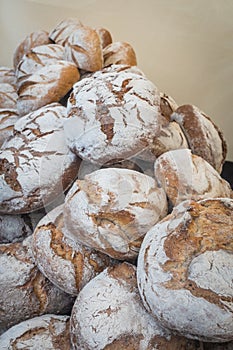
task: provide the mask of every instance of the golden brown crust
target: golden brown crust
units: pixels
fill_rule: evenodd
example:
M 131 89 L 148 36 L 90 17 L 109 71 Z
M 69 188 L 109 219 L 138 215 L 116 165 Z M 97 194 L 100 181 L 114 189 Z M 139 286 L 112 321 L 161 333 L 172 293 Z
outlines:
M 112 43 L 112 37 L 110 32 L 106 29 L 102 27 L 98 27 L 100 28 L 95 28 L 96 31 L 100 37 L 101 43 L 102 44 L 102 48 L 104 48 L 108 45 Z
M 132 66 L 136 66 L 137 64 L 136 54 L 133 48 L 129 43 L 125 42 L 113 42 L 107 46 L 103 49 L 104 67 L 111 66 L 109 65 L 116 64 L 124 64 Z

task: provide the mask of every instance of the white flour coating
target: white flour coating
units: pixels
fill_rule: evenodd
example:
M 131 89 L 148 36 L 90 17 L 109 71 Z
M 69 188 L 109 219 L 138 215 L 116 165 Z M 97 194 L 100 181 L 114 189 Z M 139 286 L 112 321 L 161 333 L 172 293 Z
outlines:
M 85 70 L 90 72 L 100 70 L 103 66 L 103 59 L 102 46 L 100 38 L 96 31 L 90 27 L 81 25 L 76 28 L 69 36 L 65 44 L 65 59 L 76 64 L 79 69 Z
M 144 236 L 147 231 L 159 220 L 167 214 L 167 201 L 164 191 L 158 187 L 156 182 L 153 178 L 135 171 L 126 169 L 109 168 L 98 170 L 84 177 L 84 180 L 76 181 L 66 196 L 64 210 L 64 221 L 67 230 L 66 232 L 72 238 L 100 251 L 105 252 L 111 256 L 118 259 L 136 257 L 138 253 L 138 249 L 134 250 L 131 244 Z
M 4 83 L 8 83 L 12 85 L 16 85 L 16 80 L 15 73 L 14 69 L 7 67 L 1 66 L 0 69 L 0 84 Z
M 0 211 L 8 213 L 29 212 L 33 210 L 38 209 L 54 199 L 66 189 L 62 187 L 70 185 L 66 183 L 62 184 L 62 180 L 66 173 L 74 167 L 74 171 L 76 176 L 77 157 L 70 152 L 65 142 L 63 126 L 63 122 L 66 110 L 62 105 L 54 103 L 40 109 L 19 119 L 16 123 L 14 129 L 15 135 L 5 142 L 0 154 L 0 161 L 3 165 L 7 162 L 12 169 L 9 175 L 12 180 L 16 177 L 18 186 L 15 190 L 8 182 L 7 167 L 3 169 L 0 178 L 1 195 L 0 196 Z
M 153 142 L 153 138 L 159 135 L 161 123 L 161 117 L 159 111 L 160 97 L 157 89 L 152 82 L 143 76 L 126 71 L 114 72 L 115 71 L 92 77 L 83 79 L 74 85 L 72 94 L 68 101 L 67 110 L 67 119 L 64 124 L 68 145 L 72 149 L 83 159 L 101 163 L 112 161 L 115 159 L 124 159 L 134 155 L 146 149 Z
M 106 67 L 113 64 L 128 64 L 134 66 L 137 64 L 136 56 L 135 52 L 133 48 L 129 43 L 125 42 L 113 42 L 107 46 L 103 49 L 103 53 L 104 65 Z
M 75 82 L 79 79 L 79 74 L 77 68 L 73 63 L 62 60 L 57 60 L 57 61 L 49 65 L 44 66 L 36 71 L 32 74 L 27 77 L 22 83 L 18 91 L 17 109 L 20 116 L 26 115 L 26 114 L 36 110 L 45 105 L 55 102 L 59 102 L 60 99 L 66 95 L 72 87 Z
M 164 221 L 155 225 L 146 235 L 141 246 L 138 259 L 137 277 L 140 294 L 146 308 L 159 319 L 162 325 L 176 331 L 180 334 L 190 338 L 214 342 L 223 342 L 231 340 L 233 335 L 232 270 L 233 263 L 232 252 L 229 248 L 229 252 L 221 250 L 213 251 L 207 251 L 203 254 L 192 257 L 186 278 L 190 281 L 195 281 L 198 287 L 203 288 L 203 296 L 196 296 L 186 289 L 179 288 L 171 289 L 163 284 L 172 280 L 173 276 L 171 272 L 167 271 L 163 268 L 164 264 L 170 261 L 166 254 L 164 246 L 166 239 L 175 234 L 178 240 L 183 228 L 189 222 L 191 218 L 188 212 L 185 211 L 185 206 L 187 209 L 190 201 L 186 201 L 177 206 L 174 210 L 175 212 Z M 205 291 L 217 293 L 220 297 L 222 307 L 204 298 Z M 225 301 L 224 297 L 230 297 L 230 301 Z
M 32 235 L 20 243 L 5 244 L 0 245 L 0 302 L 1 306 L 0 323 L 0 335 L 12 326 L 31 317 L 38 316 L 47 313 L 63 314 L 69 312 L 72 305 L 73 300 L 70 296 L 59 289 L 47 280 L 40 272 L 36 266 L 33 256 L 31 247 L 32 239 Z
M 123 72 L 137 74 L 142 76 L 145 77 L 145 75 L 143 71 L 136 66 L 132 66 L 125 64 L 113 64 L 100 70 L 95 72 L 87 72 L 83 73 L 82 77 L 85 78 L 102 78 L 104 73 L 113 73 L 113 72 L 117 73 L 121 73 Z
M 59 60 L 64 60 L 64 47 L 60 45 L 52 44 L 43 45 L 33 48 L 26 54 L 25 54 L 17 67 L 15 74 L 17 79 L 17 87 L 19 88 L 24 80 L 28 78 L 28 75 L 32 74 L 40 69 L 45 66 L 51 64 L 55 63 Z
M 199 156 L 193 155 L 189 149 L 178 149 L 162 154 L 155 162 L 154 166 L 155 172 L 155 176 L 165 191 L 172 204 L 176 205 L 187 199 L 199 200 L 207 198 L 227 197 L 231 197 L 232 191 L 230 186 L 209 163 Z
M 18 96 L 16 89 L 17 88 L 13 85 L 8 83 L 0 83 L 0 109 L 16 109 L 16 104 Z
M 53 28 L 49 34 L 49 38 L 55 42 L 57 44 L 64 46 L 69 37 L 75 30 L 81 26 L 82 26 L 82 23 L 78 20 L 75 18 L 68 18 L 64 20 L 63 20 L 56 25 L 54 29 Z
M 0 336 L 0 346 L 1 350 L 12 350 L 17 349 L 24 350 L 28 349 L 33 350 L 69 350 L 69 334 L 68 330 L 69 320 L 69 316 L 65 316 L 48 314 L 42 316 L 36 317 L 22 322 L 10 328 L 10 329 Z
M 189 107 L 193 110 L 186 112 L 184 107 L 183 112 L 178 109 L 177 111 L 172 114 L 171 119 L 179 123 L 182 128 L 187 139 L 191 149 L 193 153 L 201 156 L 207 161 L 220 173 L 221 171 L 225 155 L 224 154 L 224 147 L 223 143 L 225 142 L 217 126 L 213 123 L 211 119 L 206 116 L 200 109 L 193 105 Z M 189 116 L 192 112 L 192 122 L 190 119 L 189 123 L 195 123 L 195 130 L 192 129 L 192 124 L 185 126 L 186 121 Z
M 0 244 L 5 243 L 10 243 L 22 241 L 23 239 L 32 234 L 32 225 L 31 225 L 29 217 L 28 217 L 21 215 L 0 215 Z M 28 221 L 29 219 L 29 223 L 28 225 Z
M 64 228 L 63 225 L 63 204 L 50 212 L 39 222 L 33 236 L 33 248 L 36 261 L 39 268 L 46 277 L 61 289 L 70 294 L 77 295 L 82 287 L 99 272 L 111 264 L 111 259 L 104 255 L 75 242 L 67 237 L 63 233 Z M 61 249 L 60 252 L 53 248 L 53 244 L 57 245 L 56 240 L 53 239 L 52 234 L 57 228 L 62 236 L 62 241 L 66 247 L 62 248 L 66 251 L 65 257 Z M 59 217 L 62 222 L 58 222 Z
M 13 135 L 13 128 L 16 122 L 19 118 L 18 114 L 16 109 L 0 109 L 0 147 L 1 147 L 5 140 L 11 136 Z
M 145 309 L 139 297 L 135 278 L 135 283 L 128 284 L 120 275 L 118 279 L 109 273 L 109 269 L 106 269 L 85 286 L 79 294 L 73 308 L 71 318 L 71 340 L 73 335 L 77 342 L 73 341 L 74 349 L 102 350 L 109 344 L 126 336 L 131 341 L 138 336 L 140 337 L 137 343 L 137 349 L 142 350 L 147 350 L 152 339 L 157 336 L 169 340 L 170 334 L 168 330 L 163 329 L 149 313 Z

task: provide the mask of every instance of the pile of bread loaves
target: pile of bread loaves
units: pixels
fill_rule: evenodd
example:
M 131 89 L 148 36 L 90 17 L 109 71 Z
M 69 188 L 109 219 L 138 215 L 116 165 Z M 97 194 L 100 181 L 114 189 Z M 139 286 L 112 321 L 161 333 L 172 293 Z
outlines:
M 41 31 L 31 33 L 16 47 L 13 58 L 14 68 L 0 67 L 0 339 L 0 349 L 87 350 L 155 350 L 233 349 L 233 198 L 231 186 L 221 175 L 227 149 L 222 133 L 210 118 L 197 107 L 190 104 L 178 106 L 173 98 L 160 91 L 138 67 L 134 49 L 127 42 L 114 42 L 109 31 L 104 28 L 92 28 L 75 19 L 65 19 L 49 32 Z

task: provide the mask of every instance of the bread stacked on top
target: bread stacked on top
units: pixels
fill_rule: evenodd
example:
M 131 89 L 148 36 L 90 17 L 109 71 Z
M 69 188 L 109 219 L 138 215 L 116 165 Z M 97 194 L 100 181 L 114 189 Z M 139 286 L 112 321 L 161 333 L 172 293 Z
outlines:
M 0 287 L 0 349 L 65 349 L 93 350 L 136 349 L 141 350 L 164 349 L 230 349 L 233 341 L 233 244 L 233 197 L 229 183 L 220 176 L 228 149 L 222 133 L 210 117 L 192 104 L 178 105 L 171 96 L 164 94 L 137 66 L 136 52 L 128 42 L 114 42 L 111 33 L 103 27 L 92 28 L 71 17 L 59 23 L 49 32 L 42 30 L 31 33 L 16 47 L 13 57 L 13 68 L 0 67 L 0 256 L 1 262 Z

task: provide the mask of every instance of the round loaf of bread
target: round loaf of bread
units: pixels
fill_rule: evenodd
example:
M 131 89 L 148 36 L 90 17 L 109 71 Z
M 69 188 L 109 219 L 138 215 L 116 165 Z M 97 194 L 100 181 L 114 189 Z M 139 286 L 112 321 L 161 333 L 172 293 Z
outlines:
M 112 43 L 112 37 L 110 32 L 105 28 L 101 27 L 96 27 L 98 28 L 94 28 L 98 35 L 99 35 L 101 42 L 102 48 L 106 48 L 105 47 Z
M 74 349 L 81 350 L 117 350 L 121 349 L 128 350 L 134 349 L 147 350 L 151 349 L 172 350 L 188 349 L 192 350 L 197 349 L 195 342 L 189 341 L 182 337 L 177 337 L 171 334 L 171 332 L 163 328 L 146 310 L 143 305 L 138 291 L 136 277 L 136 270 L 135 266 L 125 262 L 115 267 L 109 267 L 88 283 L 81 291 L 77 297 L 71 315 L 71 342 Z
M 93 76 L 89 78 L 85 78 L 76 83 L 68 101 L 67 110 L 67 119 L 64 124 L 67 139 L 67 143 L 72 150 L 82 158 L 100 164 L 110 162 L 114 163 L 118 160 L 126 159 L 149 149 L 154 139 L 160 132 L 163 118 L 159 112 L 160 98 L 158 91 L 154 84 L 145 77 L 126 70 L 120 70 L 122 71 L 98 72 Z
M 29 34 L 19 43 L 15 49 L 13 56 L 13 63 L 15 71 L 16 69 L 24 54 L 25 54 L 29 51 L 34 47 L 51 43 L 51 40 L 49 39 L 48 32 L 43 30 L 39 30 L 33 32 Z
M 179 123 L 188 141 L 192 153 L 200 156 L 208 162 L 221 174 L 222 166 L 226 157 L 227 150 L 227 146 L 222 133 L 219 129 L 214 123 L 211 118 L 201 111 L 200 109 L 193 105 L 183 105 L 178 107 L 176 111 L 172 114 L 171 119 Z
M 8 109 L 10 108 L 4 109 L 0 108 L 0 147 L 1 147 L 5 140 L 9 138 L 9 137 L 13 135 L 13 129 L 16 122 L 19 118 L 18 114 L 16 109 Z
M 22 241 L 33 233 L 33 225 L 30 216 L 26 214 L 24 215 L 6 215 L 2 214 L 4 215 L 0 215 L 0 244 L 7 243 L 21 242 Z
M 91 72 L 99 70 L 103 67 L 103 56 L 101 39 L 95 30 L 87 26 L 81 25 L 74 30 L 69 36 L 65 45 L 65 57 L 68 61 L 72 62 L 80 69 Z
M 164 190 L 158 187 L 157 183 L 153 178 L 138 172 L 132 170 L 116 168 L 109 168 L 107 169 L 101 169 L 85 176 L 84 180 L 77 180 L 68 192 L 65 199 L 64 212 L 64 221 L 66 229 L 64 233 L 75 240 L 105 253 L 114 258 L 122 260 L 133 259 L 137 257 L 141 242 L 147 231 L 157 222 L 167 214 L 167 200 Z
M 63 314 L 69 314 L 73 305 L 74 299 L 72 296 L 62 291 L 49 281 L 38 269 L 35 263 L 32 251 L 32 235 L 20 243 L 0 244 L 0 303 L 1 307 L 0 320 L 0 335 L 12 326 L 20 322 L 33 317 L 48 313 Z
M 155 176 L 158 181 L 167 194 L 170 204 L 172 207 L 187 199 L 199 200 L 208 198 L 227 197 L 231 197 L 233 193 L 228 182 L 222 178 L 216 170 L 206 161 L 202 158 L 196 155 L 193 155 L 189 149 L 178 149 L 176 150 L 170 151 L 163 154 L 156 160 L 154 166 L 155 172 Z
M 69 316 L 46 314 L 48 315 L 39 316 L 22 322 L 8 329 L 5 333 L 0 336 L 0 346 L 1 350 L 14 350 L 18 349 L 23 350 L 36 350 L 40 349 L 47 350 L 70 350 Z
M 50 31 L 49 36 L 50 39 L 57 44 L 64 46 L 65 46 L 66 43 L 69 37 L 75 30 L 81 26 L 82 26 L 82 24 L 78 19 L 74 18 L 68 18 L 66 19 L 65 19 L 60 22 Z
M 0 109 L 16 109 L 16 104 L 18 96 L 15 86 L 8 83 L 0 83 Z
M 63 204 L 50 212 L 39 222 L 33 234 L 33 250 L 35 259 L 38 267 L 47 278 L 61 289 L 70 294 L 77 295 L 87 282 L 88 282 L 105 268 L 115 262 L 106 255 L 75 242 L 64 235 L 63 214 Z
M 13 213 L 15 214 L 29 212 L 36 210 L 46 205 L 64 192 L 72 183 L 78 173 L 79 160 L 68 148 L 65 142 L 63 126 L 64 117 L 66 113 L 66 108 L 57 103 L 54 103 L 44 107 L 21 118 L 16 123 L 14 129 L 14 135 L 4 143 L 0 152 L 0 212 L 8 214 Z
M 61 60 L 57 60 L 56 63 L 52 63 L 48 65 L 44 66 L 33 73 L 23 80 L 18 91 L 17 109 L 20 116 L 25 115 L 42 107 L 54 102 L 59 102 L 61 98 L 65 96 L 72 88 L 73 84 L 79 80 L 80 76 L 77 67 L 73 63 Z
M 14 69 L 8 67 L 2 66 L 0 66 L 0 84 L 5 83 L 7 83 L 15 86 L 16 84 L 16 80 L 15 73 Z
M 103 50 L 104 67 L 106 67 L 113 64 L 124 64 L 132 66 L 136 66 L 137 64 L 136 54 L 133 48 L 129 43 L 125 42 L 113 42 L 106 46 Z
M 221 198 L 223 199 L 207 199 L 199 202 L 185 201 L 175 208 L 172 213 L 153 227 L 146 235 L 142 244 L 138 259 L 137 279 L 141 296 L 145 306 L 164 326 L 186 337 L 211 342 L 225 342 L 233 340 L 233 291 L 232 287 L 233 271 L 233 243 L 232 239 L 233 227 L 233 199 Z
M 60 45 L 52 44 L 46 44 L 48 45 L 43 45 L 33 48 L 26 54 L 22 58 L 18 65 L 15 73 L 17 81 L 17 85 L 18 89 L 19 89 L 23 81 L 29 79 L 30 75 L 34 73 L 43 67 L 51 64 L 55 63 L 60 60 L 64 60 L 64 47 Z

